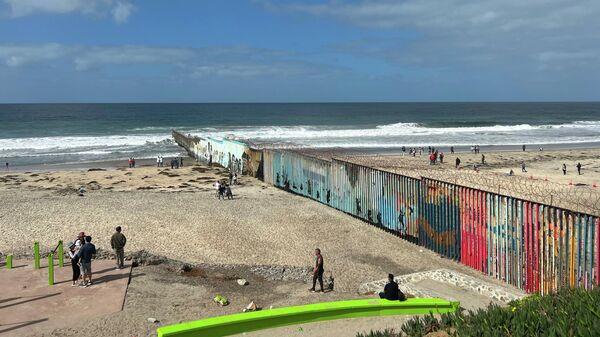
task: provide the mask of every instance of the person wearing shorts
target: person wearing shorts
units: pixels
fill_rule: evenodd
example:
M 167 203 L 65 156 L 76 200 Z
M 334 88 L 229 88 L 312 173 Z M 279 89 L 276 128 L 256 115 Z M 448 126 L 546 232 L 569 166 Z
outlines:
M 92 237 L 87 235 L 85 238 L 85 244 L 81 248 L 77 254 L 79 255 L 80 261 L 83 277 L 83 281 L 82 286 L 87 287 L 92 286 L 92 269 L 91 264 L 93 255 L 96 254 L 96 250 L 95 246 L 91 243 Z

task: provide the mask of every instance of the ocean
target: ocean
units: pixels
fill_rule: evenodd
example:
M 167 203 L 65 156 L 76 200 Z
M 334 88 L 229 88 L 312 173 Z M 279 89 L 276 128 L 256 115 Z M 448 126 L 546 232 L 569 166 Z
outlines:
M 600 142 L 600 103 L 566 103 L 316 103 L 280 104 L 0 104 L 0 159 L 16 166 L 93 162 L 125 159 L 132 156 L 136 158 L 151 158 L 161 154 L 166 157 L 179 155 L 181 150 L 171 139 L 169 130 L 174 129 L 199 136 L 248 138 L 258 142 L 291 142 L 311 147 L 341 147 L 383 149 L 392 149 L 404 146 L 452 146 L 489 145 L 500 146 L 530 144 L 583 144 Z

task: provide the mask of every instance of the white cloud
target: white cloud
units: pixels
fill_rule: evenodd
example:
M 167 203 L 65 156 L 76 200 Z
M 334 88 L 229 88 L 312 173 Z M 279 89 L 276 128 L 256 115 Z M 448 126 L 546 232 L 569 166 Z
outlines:
M 563 69 L 584 64 L 583 57 L 589 66 L 593 61 L 600 67 L 600 49 L 594 47 L 600 44 L 600 1 L 594 0 L 571 1 L 567 0 L 416 0 L 349 1 L 339 0 L 316 4 L 299 1 L 290 3 L 256 0 L 270 10 L 332 19 L 373 30 L 385 30 L 389 32 L 398 32 L 401 37 L 384 39 L 372 38 L 341 43 L 333 47 L 334 51 L 357 54 L 367 57 L 378 57 L 395 63 L 416 64 L 425 67 L 478 67 L 524 69 L 536 70 L 541 65 L 561 58 L 566 61 L 565 54 L 579 62 L 565 62 Z M 550 50 L 556 54 L 543 54 Z M 586 50 L 586 55 L 580 55 L 582 50 Z
M 135 7 L 131 4 L 126 2 L 118 1 L 115 6 L 112 10 L 112 14 L 114 19 L 117 23 L 122 23 L 126 22 L 133 11 Z
M 60 62 L 67 65 L 71 64 L 75 70 L 84 72 L 93 69 L 108 70 L 115 66 L 158 65 L 170 67 L 174 71 L 193 78 L 226 77 L 246 78 L 268 76 L 278 76 L 282 77 L 303 75 L 310 76 L 326 76 L 330 74 L 339 73 L 347 70 L 328 65 L 307 62 L 299 60 L 289 53 L 267 49 L 253 48 L 241 46 L 223 47 L 189 48 L 126 45 L 122 46 L 71 46 L 56 44 L 28 45 L 0 45 L 0 62 L 10 67 L 22 67 L 35 63 L 48 65 L 52 62 Z
M 108 65 L 122 65 L 127 64 L 131 65 L 140 64 L 176 64 L 193 59 L 196 55 L 191 49 L 181 48 L 152 47 L 144 46 L 118 46 L 112 47 L 86 47 L 75 55 L 73 60 L 77 70 L 85 70 L 92 68 Z
M 393 28 L 398 27 L 418 27 L 432 29 L 460 29 L 484 26 L 488 29 L 503 30 L 511 30 L 519 28 L 542 29 L 551 29 L 559 27 L 582 26 L 595 20 L 600 12 L 600 2 L 593 0 L 586 0 L 574 2 L 567 0 L 484 0 L 480 1 L 460 0 L 385 0 L 383 1 L 331 1 L 324 4 L 290 3 L 277 3 L 269 1 L 261 1 L 267 8 L 280 11 L 295 12 L 319 16 L 328 16 L 338 18 L 360 26 Z
M 61 45 L 53 43 L 48 44 L 34 45 L 0 45 L 0 59 L 3 60 L 6 65 L 10 67 L 17 67 L 39 62 L 56 60 L 66 55 L 70 51 Z
M 3 0 L 9 8 L 11 17 L 15 18 L 38 14 L 58 14 L 79 13 L 89 15 L 94 15 L 105 16 L 110 14 L 117 23 L 125 23 L 135 8 L 132 4 L 124 0 L 31 0 Z

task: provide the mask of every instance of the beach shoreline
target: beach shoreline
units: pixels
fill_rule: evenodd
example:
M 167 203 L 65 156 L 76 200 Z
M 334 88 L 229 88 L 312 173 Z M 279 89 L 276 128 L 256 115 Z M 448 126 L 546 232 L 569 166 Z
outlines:
M 108 169 L 123 168 L 128 166 L 127 159 L 114 159 L 110 160 L 86 161 L 79 162 L 46 164 L 30 164 L 20 165 L 16 162 L 10 163 L 9 172 L 41 172 L 64 171 L 78 171 L 98 168 L 101 169 Z M 421 147 L 415 147 L 405 146 L 406 152 L 402 152 L 402 145 L 387 148 L 375 147 L 327 147 L 319 148 L 301 147 L 293 148 L 297 150 L 323 154 L 330 153 L 341 156 L 349 156 L 353 155 L 362 156 L 374 156 L 378 155 L 389 156 L 408 154 L 409 148 L 416 148 L 417 150 Z M 539 152 L 540 147 L 545 151 L 570 150 L 591 150 L 600 149 L 600 142 L 595 142 L 591 143 L 538 144 L 530 144 L 526 145 L 526 152 Z M 517 152 L 522 151 L 522 145 L 485 145 L 480 147 L 481 153 L 510 152 Z M 156 157 L 136 158 L 136 166 L 140 167 L 145 166 L 156 166 Z M 471 153 L 471 147 L 469 146 L 454 146 L 455 153 Z M 197 161 L 183 153 L 186 152 L 181 148 L 181 155 L 184 159 L 184 164 Z M 440 151 L 450 155 L 450 146 L 442 146 L 438 147 L 434 145 Z M 164 165 L 167 165 L 169 160 L 174 157 L 164 157 Z M 0 174 L 7 173 L 6 168 L 2 167 Z M 428 146 L 423 147 L 425 154 Z

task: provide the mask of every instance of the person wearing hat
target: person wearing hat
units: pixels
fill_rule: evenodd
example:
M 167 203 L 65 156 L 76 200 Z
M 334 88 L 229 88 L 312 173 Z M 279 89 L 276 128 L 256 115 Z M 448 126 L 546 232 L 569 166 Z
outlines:
M 68 254 L 71 260 L 72 272 L 72 286 L 77 286 L 77 282 L 81 276 L 81 272 L 79 264 L 79 255 L 78 255 L 76 250 L 77 248 L 75 243 L 70 241 L 68 245 L 69 249 Z
M 398 300 L 403 301 L 405 300 L 405 296 L 400 290 L 398 285 L 394 280 L 394 275 L 389 273 L 388 278 L 388 283 L 384 286 L 384 291 L 379 293 L 379 297 L 382 299 L 393 300 Z

